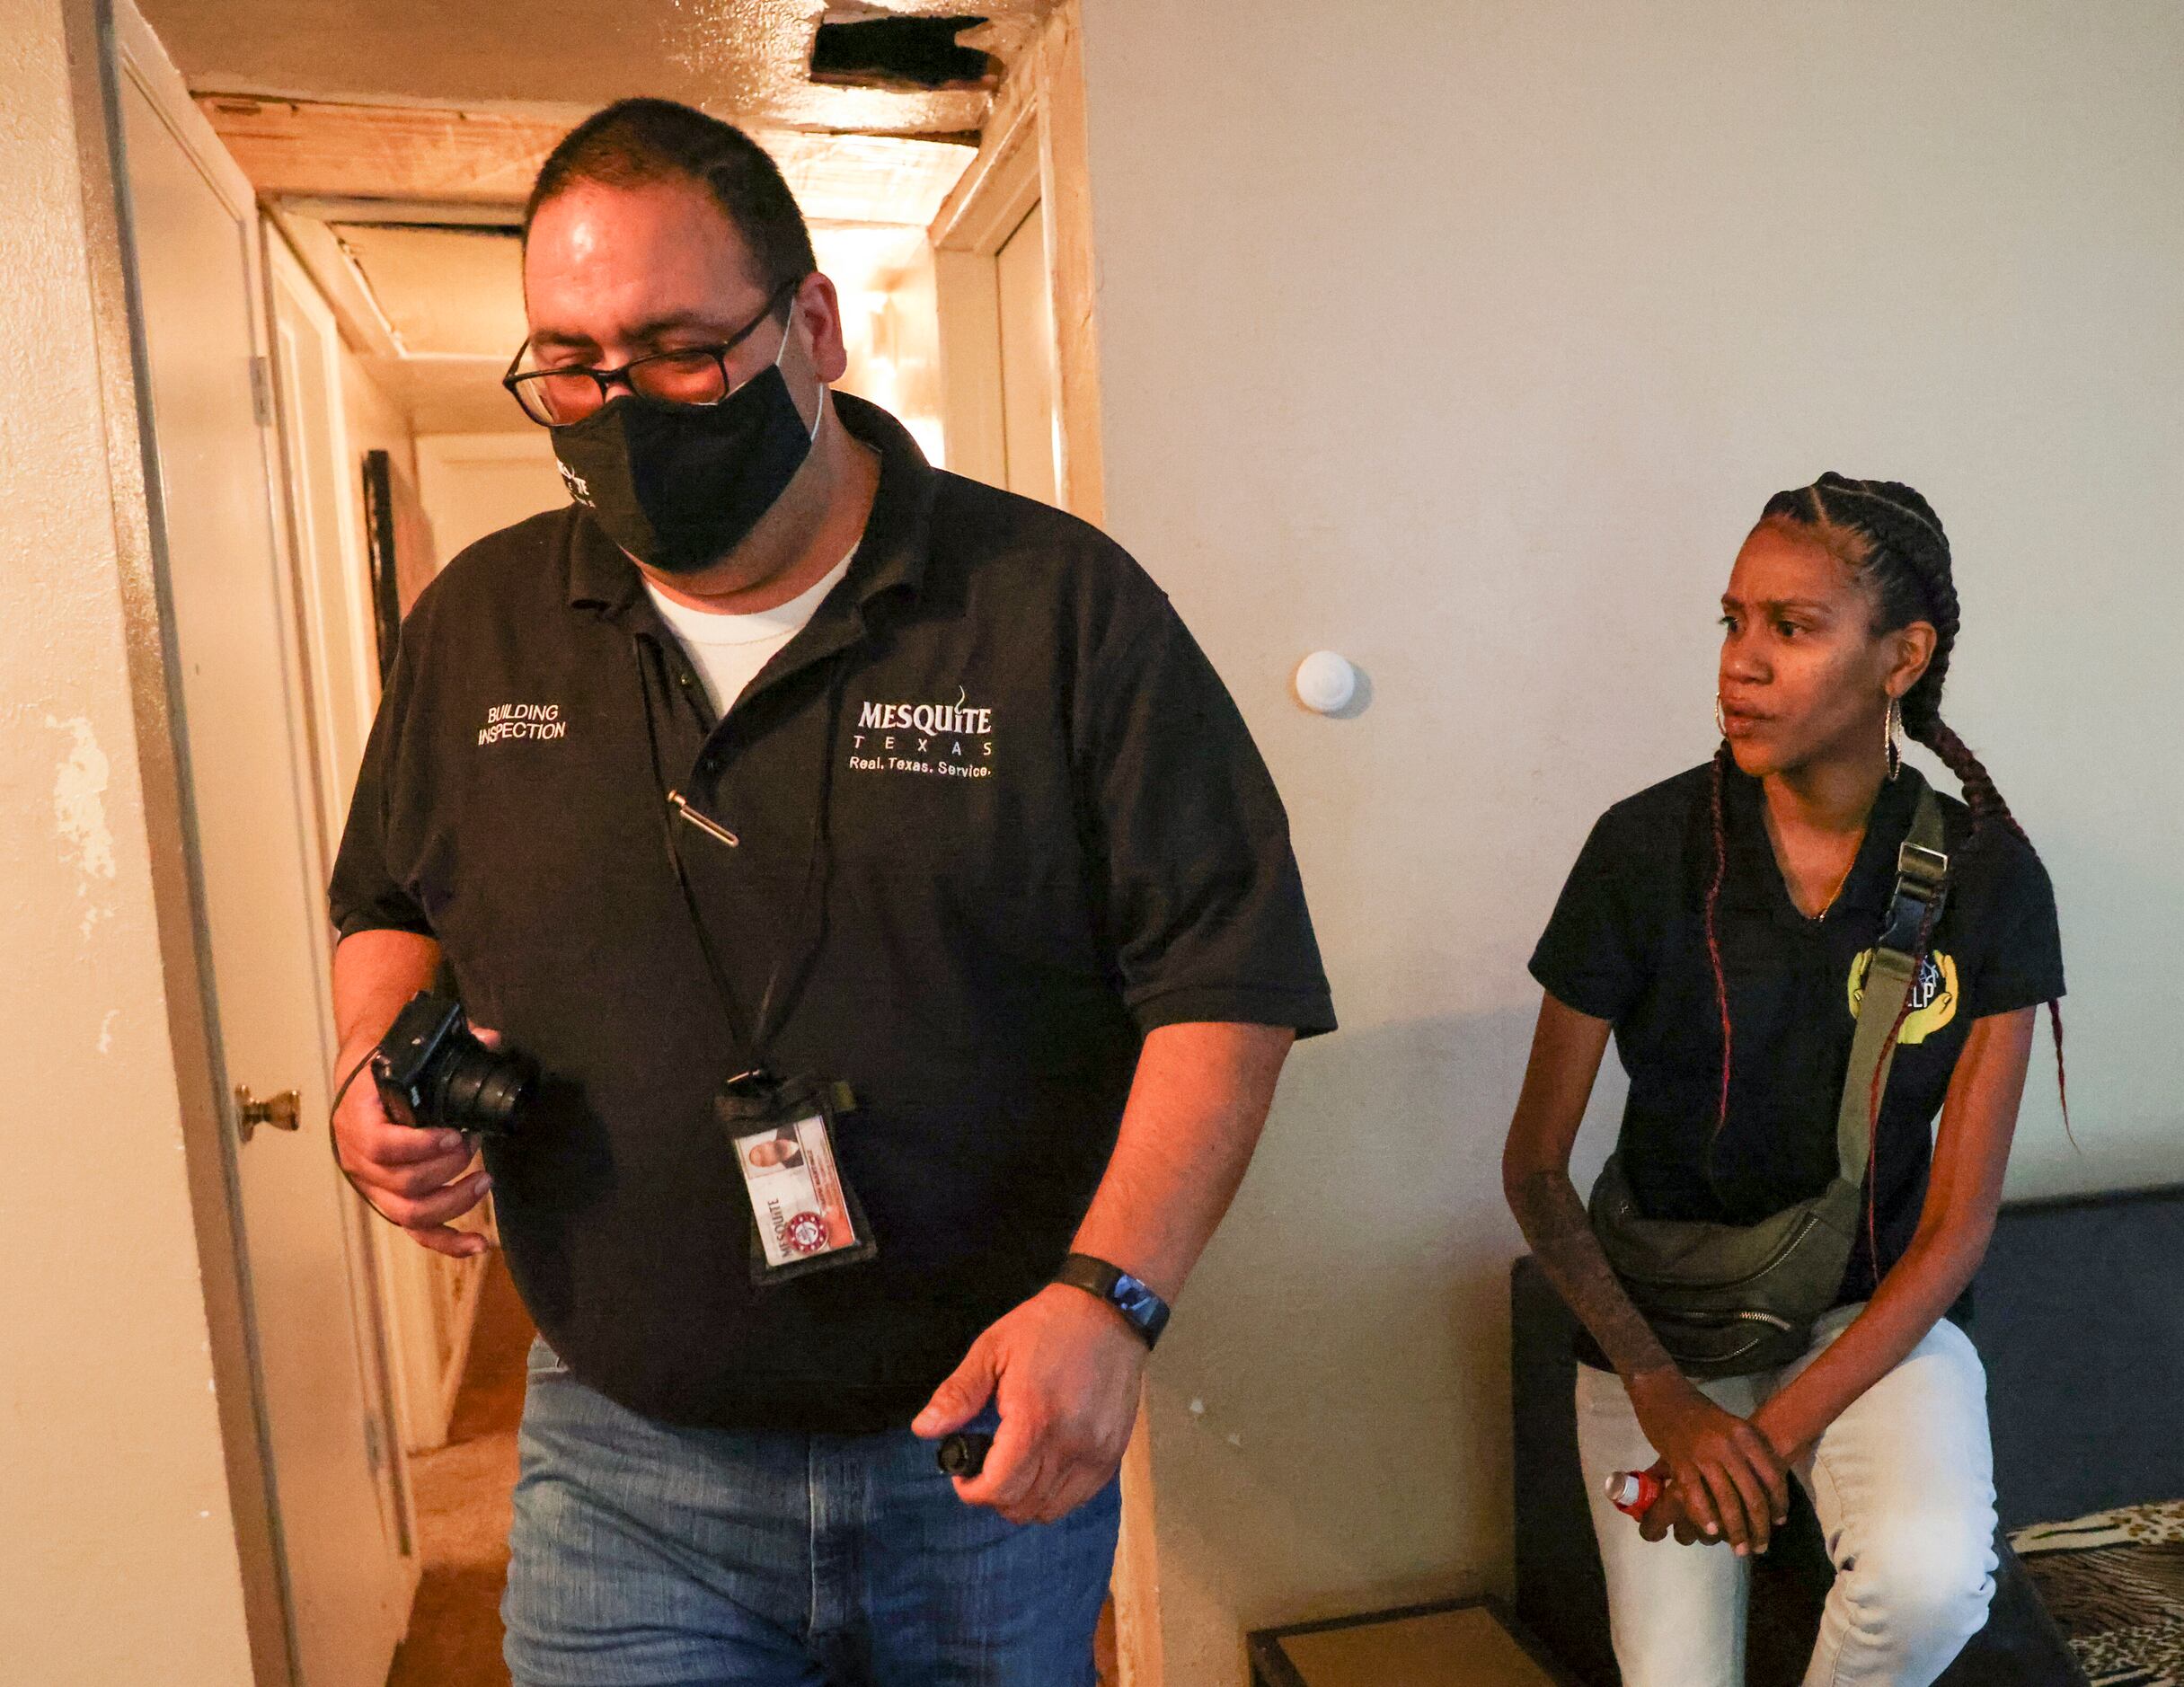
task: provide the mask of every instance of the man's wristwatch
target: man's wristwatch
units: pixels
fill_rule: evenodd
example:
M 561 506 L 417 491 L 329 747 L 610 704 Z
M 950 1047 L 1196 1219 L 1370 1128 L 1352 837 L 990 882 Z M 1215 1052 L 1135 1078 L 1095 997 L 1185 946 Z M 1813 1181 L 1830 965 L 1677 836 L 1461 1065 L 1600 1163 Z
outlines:
M 1072 1252 L 1065 1256 L 1053 1280 L 1085 1291 L 1116 1309 L 1150 1350 L 1154 1346 L 1171 1317 L 1171 1306 L 1144 1283 L 1110 1263 L 1087 1255 Z

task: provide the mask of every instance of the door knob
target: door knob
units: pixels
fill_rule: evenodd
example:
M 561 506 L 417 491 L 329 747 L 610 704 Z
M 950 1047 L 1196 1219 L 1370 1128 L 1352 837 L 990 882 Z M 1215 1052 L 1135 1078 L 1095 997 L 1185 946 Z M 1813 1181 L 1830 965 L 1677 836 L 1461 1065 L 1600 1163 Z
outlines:
M 242 1141 L 248 1143 L 257 1126 L 265 1126 L 293 1132 L 300 1127 L 300 1096 L 295 1089 L 286 1090 L 263 1100 L 253 1099 L 248 1085 L 239 1085 L 235 1092 L 238 1112 L 238 1134 Z

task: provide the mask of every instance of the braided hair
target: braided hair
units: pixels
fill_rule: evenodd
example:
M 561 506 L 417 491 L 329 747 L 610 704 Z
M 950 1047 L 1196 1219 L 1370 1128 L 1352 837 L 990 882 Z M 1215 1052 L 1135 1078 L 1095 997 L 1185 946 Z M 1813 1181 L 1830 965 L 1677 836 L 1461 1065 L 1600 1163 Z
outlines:
M 1900 702 L 1905 735 L 1932 749 L 1959 781 L 1975 823 L 1969 848 L 1989 825 L 1999 825 L 2029 845 L 2029 840 L 1981 762 L 1941 717 L 1941 697 L 1960 623 L 1960 605 L 1953 580 L 1950 546 L 1936 513 L 1917 490 L 1899 482 L 1853 481 L 1830 472 L 1811 486 L 1774 495 L 1764 508 L 1760 524 L 1790 527 L 1822 544 L 1867 582 L 1876 596 L 1875 632 L 1894 632 L 1923 619 L 1936 627 L 1937 640 L 1927 669 Z
M 1865 582 L 1875 598 L 1874 632 L 1894 632 L 1923 619 L 1938 634 L 1927 667 L 1900 702 L 1905 734 L 1931 749 L 1959 781 L 1974 825 L 1961 852 L 1967 852 L 1998 827 L 2033 847 L 1984 764 L 1941 715 L 1941 694 L 1961 619 L 1949 543 L 1938 516 L 1920 492 L 1898 481 L 1852 480 L 1830 471 L 1810 486 L 1776 493 L 1765 505 L 1759 521 L 1820 544 Z M 1729 1083 L 1731 1021 L 1714 915 L 1727 867 L 1722 788 L 1729 751 L 1726 741 L 1717 752 L 1712 768 L 1715 871 L 1706 902 L 1706 932 L 1722 1028 L 1723 1051 L 1717 1134 L 1727 1122 Z M 1908 998 L 1888 1038 L 1870 1101 L 1870 1129 L 1876 1144 L 1883 1071 L 1912 1008 Z M 2069 1126 L 2060 1004 L 2048 1002 L 2066 1132 Z M 1931 908 L 1916 940 L 1913 976 L 1925 960 L 1933 917 Z M 1874 1193 L 1868 1180 L 1869 1243 L 1872 1243 Z

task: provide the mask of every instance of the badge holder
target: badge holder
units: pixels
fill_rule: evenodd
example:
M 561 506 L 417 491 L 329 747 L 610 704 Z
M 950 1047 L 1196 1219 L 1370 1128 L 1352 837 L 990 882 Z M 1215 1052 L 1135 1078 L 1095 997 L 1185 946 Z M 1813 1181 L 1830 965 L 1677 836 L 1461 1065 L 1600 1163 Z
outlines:
M 754 1285 L 763 1287 L 867 1260 L 879 1251 L 868 1219 L 840 1167 L 835 1147 L 836 1119 L 857 1105 L 846 1083 L 808 1077 L 781 1078 L 765 1065 L 765 1052 L 778 1026 L 779 994 L 798 944 L 790 941 L 777 958 L 745 1036 L 732 990 L 712 942 L 677 843 L 677 824 L 686 824 L 724 849 L 741 848 L 737 835 L 697 809 L 662 779 L 668 859 L 730 1033 L 747 1049 L 747 1066 L 722 1082 L 713 1099 L 715 1117 L 741 1176 L 751 1210 L 750 1269 Z M 804 881 L 787 926 L 792 934 L 803 932 L 823 857 L 832 763 L 827 761 L 814 818 Z M 830 719 L 840 711 L 840 677 L 831 693 Z M 824 931 L 823 907 L 810 947 L 815 955 Z M 648 730 L 652 731 L 651 691 L 645 689 Z M 659 773 L 658 739 L 652 741 L 655 775 Z
M 753 1283 L 765 1286 L 871 1259 L 878 1250 L 860 1204 L 840 1170 L 834 1146 L 836 1119 L 855 1105 L 845 1085 L 801 1078 L 781 1080 L 760 1069 L 728 1079 L 715 1096 L 714 1110 L 744 1180 L 754 1219 L 750 1260 Z

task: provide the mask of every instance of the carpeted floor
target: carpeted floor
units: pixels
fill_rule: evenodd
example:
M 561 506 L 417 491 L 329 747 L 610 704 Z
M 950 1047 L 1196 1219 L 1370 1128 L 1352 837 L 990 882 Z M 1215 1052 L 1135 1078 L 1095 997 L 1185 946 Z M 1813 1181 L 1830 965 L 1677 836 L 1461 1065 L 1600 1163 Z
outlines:
M 510 1678 L 501 1660 L 499 1603 L 508 1563 L 507 1537 L 517 1465 L 517 1431 L 523 1399 L 526 1353 L 534 1330 L 498 1253 L 489 1261 L 466 1366 L 445 1447 L 410 1461 L 424 1567 L 408 1633 L 392 1665 L 387 1687 L 505 1687 Z
M 509 1677 L 501 1659 L 499 1603 L 507 1570 L 510 1497 L 517 1472 L 517 1432 L 524 1397 L 525 1355 L 535 1332 L 498 1252 L 489 1261 L 470 1350 L 445 1448 L 411 1458 L 411 1470 L 424 1564 L 408 1635 L 396 1653 L 387 1687 L 508 1687 Z M 1106 1687 L 1117 1681 L 1112 1602 L 1102 1614 L 1097 1645 L 1100 1682 Z

